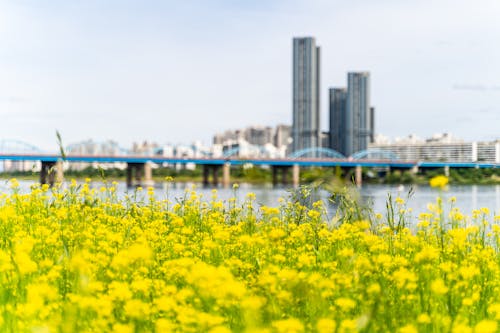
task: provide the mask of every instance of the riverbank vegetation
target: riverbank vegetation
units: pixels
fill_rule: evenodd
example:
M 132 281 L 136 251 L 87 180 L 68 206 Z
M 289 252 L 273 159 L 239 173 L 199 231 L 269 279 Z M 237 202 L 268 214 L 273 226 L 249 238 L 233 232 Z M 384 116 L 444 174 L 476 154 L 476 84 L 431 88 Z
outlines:
M 388 171 L 384 168 L 363 169 L 363 182 L 379 184 L 427 184 L 432 177 L 444 173 L 444 169 L 440 168 L 423 170 L 417 175 L 408 170 L 396 170 Z M 450 184 L 457 185 L 468 185 L 472 184 L 483 185 L 500 184 L 500 168 L 477 169 L 473 168 L 450 168 L 449 173 Z M 348 183 L 353 182 L 354 170 L 343 170 L 339 168 L 302 168 L 300 172 L 300 180 L 303 185 L 315 182 L 327 182 L 335 179 Z M 231 181 L 238 183 L 272 183 L 272 169 L 247 165 L 235 166 L 231 168 Z M 202 182 L 202 168 L 199 166 L 193 169 L 160 167 L 153 170 L 153 178 L 157 181 L 161 181 L 166 177 L 173 177 L 179 182 Z M 114 168 L 108 169 L 101 169 L 88 167 L 82 170 L 65 170 L 66 179 L 83 179 L 91 177 L 95 179 L 101 178 L 111 180 L 126 180 L 126 170 Z M 39 174 L 32 171 L 0 172 L 0 177 L 7 179 L 15 177 L 21 179 L 38 180 Z
M 273 207 L 259 206 L 251 192 L 241 203 L 235 197 L 226 201 L 218 200 L 216 191 L 206 199 L 189 189 L 182 198 L 168 198 L 168 192 L 155 194 L 153 189 L 138 190 L 120 200 L 113 185 L 91 190 L 89 183 L 79 184 L 73 182 L 65 189 L 35 185 L 29 193 L 20 193 L 15 179 L 10 193 L 0 195 L 0 326 L 3 332 L 357 332 L 497 332 L 500 316 L 500 240 L 499 215 L 495 216 L 485 207 L 468 215 L 460 211 L 453 199 L 445 203 L 439 198 L 420 214 L 406 210 L 405 198 L 389 198 L 386 212 L 375 212 L 356 203 L 355 192 L 341 187 L 332 197 L 338 208 L 334 217 L 328 215 L 322 202 L 314 202 L 308 188 L 300 188 Z M 449 179 L 443 177 L 433 180 L 432 186 L 445 187 Z M 419 216 L 416 222 L 409 216 Z
M 470 185 L 474 184 L 479 185 L 487 185 L 500 184 L 500 168 L 486 168 L 482 169 L 468 168 L 450 168 L 449 175 L 450 184 L 457 185 Z M 395 184 L 426 184 L 429 180 L 437 175 L 445 173 L 443 169 L 438 168 L 436 169 L 428 170 L 420 174 L 413 174 L 408 171 L 395 171 L 385 177 L 383 181 L 384 183 Z

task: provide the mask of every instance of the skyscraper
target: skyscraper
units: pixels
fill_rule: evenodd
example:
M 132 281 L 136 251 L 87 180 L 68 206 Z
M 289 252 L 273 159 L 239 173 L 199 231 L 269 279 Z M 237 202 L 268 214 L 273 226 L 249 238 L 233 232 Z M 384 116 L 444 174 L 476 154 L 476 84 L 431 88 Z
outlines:
M 346 112 L 347 88 L 329 88 L 329 136 L 330 134 L 329 147 L 332 149 L 345 155 L 346 153 L 345 149 L 346 137 Z
M 373 107 L 370 107 L 370 143 L 374 143 L 375 139 L 375 107 L 371 106 Z
M 293 101 L 292 150 L 296 151 L 308 148 L 315 148 L 321 146 L 320 139 L 320 105 L 320 48 L 316 46 L 314 37 L 293 38 Z
M 367 149 L 371 137 L 372 128 L 373 124 L 371 119 L 370 102 L 370 76 L 368 72 L 350 72 L 348 75 L 348 83 L 346 109 L 346 132 L 345 155 L 348 156 L 356 152 Z

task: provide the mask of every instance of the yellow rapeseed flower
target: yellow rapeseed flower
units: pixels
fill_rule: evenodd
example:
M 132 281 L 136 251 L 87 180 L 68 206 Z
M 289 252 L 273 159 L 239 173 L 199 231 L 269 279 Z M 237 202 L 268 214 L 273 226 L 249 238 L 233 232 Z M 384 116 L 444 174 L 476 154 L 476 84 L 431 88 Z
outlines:
M 454 333 L 472 333 L 472 328 L 467 325 L 463 323 L 455 323 L 452 328 L 451 332 Z
M 431 288 L 432 292 L 438 295 L 443 295 L 447 293 L 449 289 L 445 284 L 443 280 L 439 278 L 432 281 L 431 286 Z
M 418 333 L 418 332 L 417 328 L 413 325 L 411 324 L 409 324 L 399 328 L 398 332 L 401 333 Z
M 132 333 L 136 330 L 135 329 L 133 324 L 125 324 L 117 323 L 113 325 L 112 331 L 116 333 Z
M 334 303 L 341 309 L 345 311 L 347 311 L 351 310 L 356 306 L 356 302 L 349 298 L 337 298 Z
M 278 320 L 273 322 L 272 325 L 276 330 L 279 333 L 299 333 L 304 331 L 304 327 L 302 323 L 298 320 L 294 318 L 290 318 L 288 319 Z
M 427 324 L 431 323 L 431 319 L 429 315 L 426 313 L 421 313 L 417 318 L 417 322 L 421 324 Z
M 481 320 L 474 328 L 474 332 L 477 333 L 493 333 L 497 332 L 498 326 L 497 322 L 492 320 Z
M 346 333 L 368 329 L 374 332 L 403 331 L 498 332 L 500 280 L 491 278 L 500 274 L 500 226 L 488 220 L 492 214 L 486 208 L 473 211 L 474 220 L 453 207 L 448 214 L 443 214 L 443 200 L 436 200 L 429 211 L 419 215 L 418 228 L 394 228 L 380 215 L 377 221 L 368 221 L 374 212 L 353 219 L 354 206 L 348 208 L 345 215 L 338 213 L 331 224 L 320 202 L 308 207 L 283 199 L 278 207 L 255 207 L 251 197 L 241 204 L 234 198 L 218 201 L 215 195 L 207 200 L 190 188 L 175 204 L 151 196 L 146 203 L 143 193 L 136 199 L 121 199 L 108 188 L 105 196 L 87 184 L 65 188 L 34 186 L 28 194 L 15 190 L 0 195 L 0 285 L 6 297 L 0 297 L 0 331 L 21 332 L 76 331 L 129 332 L 144 330 L 163 332 L 333 332 Z M 368 316 L 376 301 L 381 305 L 377 316 Z M 449 316 L 448 299 L 457 310 Z M 417 306 L 420 297 L 425 297 L 426 307 Z
M 328 318 L 321 318 L 323 319 L 319 319 L 316 325 L 317 332 L 320 333 L 328 333 L 335 332 L 336 324 L 337 323 L 333 320 Z
M 430 179 L 430 186 L 433 187 L 443 189 L 445 188 L 449 181 L 448 177 L 447 177 L 443 175 L 439 175 Z

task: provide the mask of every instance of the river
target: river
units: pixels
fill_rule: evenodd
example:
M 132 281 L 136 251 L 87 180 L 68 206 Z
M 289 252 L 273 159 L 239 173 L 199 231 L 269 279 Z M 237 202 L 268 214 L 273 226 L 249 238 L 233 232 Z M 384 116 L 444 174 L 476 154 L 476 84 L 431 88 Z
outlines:
M 500 185 L 465 185 L 447 187 L 447 191 L 441 192 L 446 206 L 449 198 L 456 197 L 455 206 L 459 207 L 462 212 L 469 214 L 474 209 L 486 207 L 496 214 L 500 214 Z M 270 185 L 264 185 L 240 184 L 237 190 L 221 188 L 217 188 L 217 196 L 224 201 L 236 195 L 239 202 L 243 201 L 247 193 L 251 192 L 255 193 L 257 205 L 279 206 L 278 198 L 287 198 L 290 194 L 290 189 L 280 187 L 274 188 Z M 371 204 L 376 212 L 384 213 L 387 199 L 389 192 L 394 198 L 398 196 L 406 199 L 410 186 L 392 185 L 381 185 L 365 184 L 359 190 L 360 196 L 364 202 Z M 213 188 L 203 188 L 201 184 L 187 183 L 156 183 L 155 192 L 158 198 L 167 198 L 173 201 L 184 196 L 186 189 L 195 188 L 198 193 L 208 200 L 211 198 Z M 407 208 L 412 208 L 415 216 L 420 212 L 426 211 L 428 203 L 435 202 L 436 198 L 440 194 L 440 190 L 427 186 L 413 185 L 414 194 L 407 200 Z M 118 182 L 117 191 L 121 196 L 132 193 L 135 189 L 127 189 L 125 182 Z M 11 192 L 9 183 L 5 180 L 0 180 L 0 192 Z M 34 182 L 30 181 L 20 181 L 21 191 L 26 192 Z M 325 191 L 320 191 L 316 194 L 318 199 L 322 199 L 328 203 L 330 195 Z M 92 187 L 103 187 L 101 182 L 92 182 Z M 334 211 L 334 205 L 328 204 L 329 210 Z

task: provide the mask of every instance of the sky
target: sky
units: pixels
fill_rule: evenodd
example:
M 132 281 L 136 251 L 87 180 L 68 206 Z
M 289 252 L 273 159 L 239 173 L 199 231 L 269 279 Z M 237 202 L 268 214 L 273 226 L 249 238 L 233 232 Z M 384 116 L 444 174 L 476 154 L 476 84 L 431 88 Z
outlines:
M 402 137 L 411 134 L 426 138 L 436 133 L 447 132 L 465 140 L 496 140 L 500 135 L 500 0 L 229 0 L 185 0 L 181 1 L 127 0 L 0 0 L 0 139 L 22 140 L 46 150 L 56 148 L 56 129 L 60 132 L 65 144 L 91 139 L 95 141 L 114 140 L 124 147 L 147 140 L 162 143 L 191 143 L 196 139 L 210 145 L 213 133 L 254 125 L 292 124 L 292 37 L 313 35 L 322 52 L 321 75 L 321 121 L 323 130 L 328 130 L 328 87 L 346 86 L 347 71 L 369 71 L 371 75 L 371 100 L 376 109 L 376 132 L 390 137 Z

